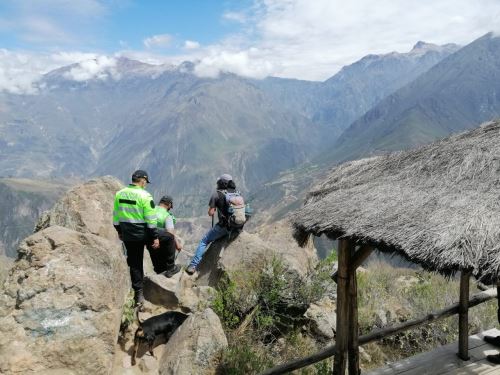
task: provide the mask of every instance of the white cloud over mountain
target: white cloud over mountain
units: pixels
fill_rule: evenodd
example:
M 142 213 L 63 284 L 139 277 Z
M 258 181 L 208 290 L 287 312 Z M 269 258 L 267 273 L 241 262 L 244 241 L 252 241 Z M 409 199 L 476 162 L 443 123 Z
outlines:
M 114 69 L 116 65 L 116 59 L 111 57 L 103 56 L 98 56 L 95 58 L 90 60 L 86 60 L 81 62 L 75 66 L 65 73 L 65 78 L 67 78 L 76 81 L 84 81 L 92 79 L 99 79 L 103 80 L 109 77 L 119 78 L 118 72 Z
M 210 45 L 200 45 L 197 41 L 189 40 L 177 43 L 170 33 L 154 35 L 142 40 L 145 48 L 111 52 L 107 58 L 101 53 L 62 52 L 52 53 L 0 50 L 0 89 L 18 93 L 37 91 L 34 83 L 41 74 L 65 64 L 85 61 L 67 77 L 80 80 L 102 77 L 103 71 L 112 71 L 113 56 L 123 55 L 150 63 L 168 63 L 177 64 L 185 60 L 196 61 L 195 73 L 203 76 L 214 77 L 221 71 L 229 71 L 243 76 L 260 78 L 270 75 L 315 80 L 323 80 L 333 75 L 343 66 L 349 64 L 370 53 L 376 54 L 394 51 L 406 52 L 419 40 L 440 44 L 453 43 L 465 44 L 490 31 L 500 29 L 500 0 L 484 0 L 476 2 L 468 0 L 424 0 L 414 3 L 392 0 L 360 0 L 353 2 L 338 0 L 255 0 L 250 8 L 221 14 L 221 21 L 237 24 L 239 30 Z M 60 51 L 65 51 L 64 43 L 78 43 L 78 36 L 68 24 L 73 21 L 80 26 L 95 22 L 112 9 L 99 0 L 47 0 L 42 7 L 37 0 L 24 0 L 19 2 L 19 20 L 0 19 L 0 29 L 16 32 L 21 38 L 32 39 L 43 45 L 43 41 L 51 38 L 61 43 Z M 174 55 L 161 55 L 161 48 L 170 47 L 180 52 Z M 32 22 L 23 26 L 22 21 L 30 18 Z

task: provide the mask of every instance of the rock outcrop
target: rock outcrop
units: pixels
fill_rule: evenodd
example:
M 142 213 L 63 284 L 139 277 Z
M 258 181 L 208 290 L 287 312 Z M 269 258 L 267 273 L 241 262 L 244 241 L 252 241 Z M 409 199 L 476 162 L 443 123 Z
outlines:
M 204 310 L 215 296 L 216 292 L 212 287 L 203 285 L 198 286 L 193 278 L 182 271 L 172 277 L 167 279 L 164 275 L 150 274 L 145 277 L 144 291 L 146 299 L 157 306 L 162 306 L 168 309 L 180 309 L 187 312 L 194 312 Z
M 291 269 L 296 271 L 302 276 L 306 275 L 318 262 L 317 252 L 311 239 L 304 248 L 299 246 L 293 237 L 292 230 L 292 224 L 285 219 L 274 223 L 267 224 L 258 228 L 257 233 L 262 240 L 271 248 L 281 256 L 284 261 Z
M 197 281 L 198 285 L 206 285 L 215 286 L 223 272 L 231 272 L 239 270 L 247 265 L 254 264 L 257 259 L 270 259 L 274 257 L 280 258 L 291 271 L 295 271 L 299 276 L 304 277 L 307 273 L 317 262 L 317 257 L 313 245 L 302 248 L 293 242 L 293 237 L 286 238 L 291 231 L 286 222 L 281 222 L 275 225 L 269 225 L 269 229 L 264 229 L 258 234 L 251 234 L 245 231 L 232 238 L 220 240 L 211 244 L 199 266 L 199 276 Z
M 70 190 L 39 220 L 36 233 L 22 241 L 19 248 L 19 256 L 9 273 L 0 296 L 0 373 L 10 374 L 19 373 L 109 374 L 112 370 L 115 346 L 121 319 L 122 307 L 130 285 L 128 268 L 112 224 L 112 209 L 114 193 L 123 186 L 113 177 L 103 177 L 91 180 Z
M 311 321 L 312 325 L 312 331 L 316 334 L 330 340 L 335 337 L 336 327 L 336 305 L 329 297 L 323 297 L 320 301 L 311 304 L 309 308 L 304 315 L 307 318 Z
M 51 226 L 58 225 L 84 233 L 89 233 L 103 237 L 113 241 L 118 238 L 112 224 L 112 213 L 115 193 L 124 186 L 116 178 L 109 176 L 105 176 L 90 180 L 69 190 L 54 206 L 50 211 L 43 214 L 36 225 L 35 232 Z
M 207 308 L 204 311 L 191 315 L 173 335 L 165 347 L 164 352 L 160 360 L 160 364 L 159 371 L 160 375 L 172 375 L 215 374 L 219 355 L 222 350 L 228 346 L 227 340 L 218 317 L 211 309 Z
M 116 340 L 120 322 L 123 301 L 129 286 L 127 267 L 119 246 L 107 240 L 89 233 L 80 233 L 73 230 L 57 226 L 51 226 L 23 240 L 19 249 L 19 257 L 6 280 L 4 293 L 0 295 L 0 373 L 7 374 L 37 372 L 42 371 L 81 374 L 107 374 L 111 371 Z

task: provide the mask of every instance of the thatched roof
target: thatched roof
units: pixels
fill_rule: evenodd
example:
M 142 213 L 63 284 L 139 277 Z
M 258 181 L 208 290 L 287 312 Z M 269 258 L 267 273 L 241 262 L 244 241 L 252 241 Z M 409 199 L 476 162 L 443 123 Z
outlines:
M 294 236 L 301 244 L 312 234 L 317 235 L 326 234 L 332 238 L 350 237 L 362 242 L 374 244 L 381 251 L 398 253 L 429 270 L 450 274 L 461 269 L 471 268 L 476 277 L 495 277 L 498 273 L 500 262 L 500 122 L 493 122 L 472 131 L 453 136 L 418 149 L 345 163 L 335 168 L 326 180 L 309 193 L 304 207 L 293 213 Z

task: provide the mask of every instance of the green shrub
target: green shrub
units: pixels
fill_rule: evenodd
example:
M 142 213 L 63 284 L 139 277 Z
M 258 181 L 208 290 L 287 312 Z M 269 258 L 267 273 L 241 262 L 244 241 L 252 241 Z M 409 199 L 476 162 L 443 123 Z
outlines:
M 240 320 L 239 313 L 240 315 L 239 307 L 237 290 L 235 282 L 230 280 L 225 274 L 219 283 L 219 287 L 212 302 L 212 308 L 219 317 L 224 326 L 229 329 L 234 328 L 239 324 Z
M 134 292 L 131 290 L 127 296 L 123 308 L 120 329 L 120 333 L 124 333 L 127 329 L 134 321 L 136 319 L 134 305 L 135 305 L 134 300 Z

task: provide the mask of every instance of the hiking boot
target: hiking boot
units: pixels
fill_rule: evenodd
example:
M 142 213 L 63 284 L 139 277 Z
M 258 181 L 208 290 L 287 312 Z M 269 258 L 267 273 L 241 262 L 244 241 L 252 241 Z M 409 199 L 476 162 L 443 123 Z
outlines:
M 500 336 L 484 336 L 483 340 L 488 343 L 494 346 L 500 347 Z
M 145 300 L 142 289 L 138 289 L 140 290 L 136 290 L 134 296 L 134 301 L 136 306 L 141 306 L 144 304 Z
M 497 355 L 487 355 L 487 357 L 486 357 L 489 362 L 496 364 L 500 364 L 500 354 L 495 354 Z
M 196 271 L 196 267 L 190 265 L 190 266 L 187 267 L 186 270 L 185 270 L 188 275 L 193 275 Z
M 182 268 L 178 265 L 174 265 L 170 270 L 167 270 L 161 273 L 163 275 L 168 278 L 172 277 L 173 276 L 178 273 L 181 269 Z

